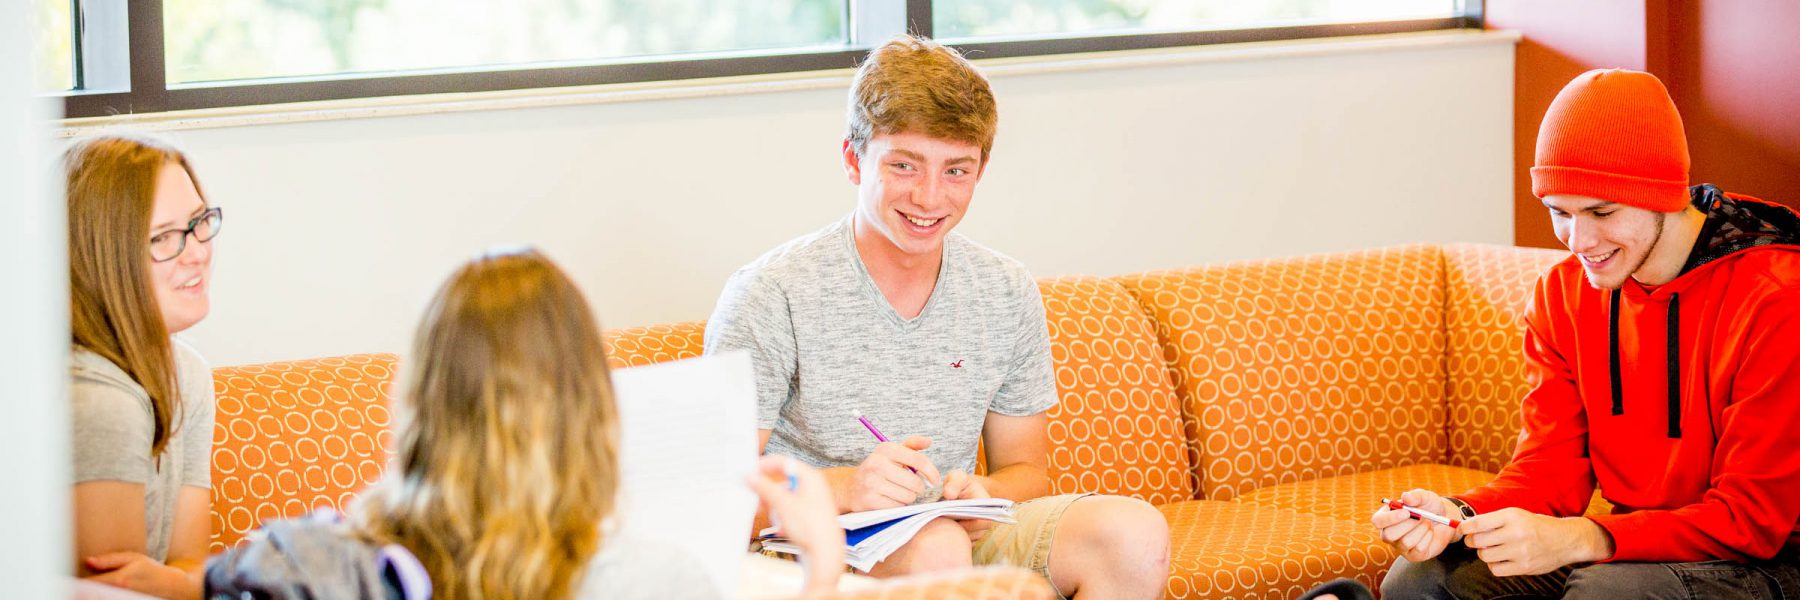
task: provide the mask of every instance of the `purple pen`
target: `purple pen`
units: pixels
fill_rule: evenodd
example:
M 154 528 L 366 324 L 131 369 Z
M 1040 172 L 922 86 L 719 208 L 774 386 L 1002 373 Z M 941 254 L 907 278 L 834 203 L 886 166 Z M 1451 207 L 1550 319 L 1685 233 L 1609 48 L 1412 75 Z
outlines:
M 856 419 L 880 442 L 887 442 L 890 440 L 878 430 L 873 423 L 864 416 L 860 414 L 860 411 L 855 411 Z
M 942 492 L 940 487 L 931 483 L 923 474 L 919 474 L 917 470 L 910 466 L 906 466 L 907 470 L 917 474 L 926 487 L 926 493 L 921 497 L 928 501 L 935 501 L 941 498 Z M 880 442 L 885 443 L 891 441 L 879 431 L 873 423 L 858 411 L 853 411 L 859 422 Z

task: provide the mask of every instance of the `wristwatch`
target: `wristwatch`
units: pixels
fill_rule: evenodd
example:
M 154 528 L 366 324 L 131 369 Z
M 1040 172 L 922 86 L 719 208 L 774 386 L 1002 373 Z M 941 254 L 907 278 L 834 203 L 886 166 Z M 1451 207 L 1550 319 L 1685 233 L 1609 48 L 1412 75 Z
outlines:
M 1459 520 L 1467 520 L 1476 516 L 1477 512 L 1467 503 L 1457 498 L 1447 496 L 1442 498 L 1460 513 Z

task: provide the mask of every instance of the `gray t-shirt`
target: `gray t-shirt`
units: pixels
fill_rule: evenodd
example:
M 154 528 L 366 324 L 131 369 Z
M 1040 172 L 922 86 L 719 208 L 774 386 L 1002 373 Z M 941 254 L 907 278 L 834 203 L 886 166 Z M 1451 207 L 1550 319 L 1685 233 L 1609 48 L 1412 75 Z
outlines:
M 143 484 L 145 496 L 146 555 L 159 561 L 166 560 L 180 486 L 210 489 L 210 457 L 214 425 L 214 394 L 211 371 L 198 353 L 182 342 L 172 342 L 182 404 L 171 424 L 171 435 L 160 459 L 151 454 L 154 425 L 150 401 L 143 387 L 112 362 L 88 350 L 76 347 L 71 353 L 71 399 L 74 455 L 73 478 L 74 483 L 104 480 Z
M 1019 417 L 1043 412 L 1056 403 L 1049 341 L 1041 294 L 1023 264 L 953 233 L 946 237 L 938 282 L 922 312 L 912 320 L 902 319 L 872 281 L 854 245 L 850 218 L 776 248 L 736 272 L 728 281 L 705 333 L 706 353 L 740 349 L 751 352 L 756 371 L 759 429 L 772 429 L 766 453 L 793 456 L 820 468 L 858 465 L 878 443 L 854 416 L 860 411 L 894 442 L 915 435 L 929 436 L 934 442 L 924 453 L 941 470 L 973 471 L 977 444 L 988 412 Z

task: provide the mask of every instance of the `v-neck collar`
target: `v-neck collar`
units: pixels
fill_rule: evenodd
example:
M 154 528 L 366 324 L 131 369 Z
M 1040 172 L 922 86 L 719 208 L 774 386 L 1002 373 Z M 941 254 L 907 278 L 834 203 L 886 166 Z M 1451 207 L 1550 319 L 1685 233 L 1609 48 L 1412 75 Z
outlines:
M 924 306 L 918 315 L 910 319 L 901 316 L 875 283 L 856 247 L 854 214 L 844 220 L 844 249 L 848 253 L 850 261 L 863 284 L 864 296 L 878 306 L 891 323 L 905 332 L 916 330 L 930 315 L 942 292 L 951 261 L 951 236 L 946 235 L 940 251 L 940 266 L 933 288 Z

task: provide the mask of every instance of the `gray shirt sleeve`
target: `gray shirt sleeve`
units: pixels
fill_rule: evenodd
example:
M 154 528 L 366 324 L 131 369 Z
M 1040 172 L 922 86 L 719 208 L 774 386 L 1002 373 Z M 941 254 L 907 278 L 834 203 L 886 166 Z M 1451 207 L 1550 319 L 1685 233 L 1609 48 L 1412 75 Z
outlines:
M 794 332 L 786 297 L 780 288 L 755 268 L 746 268 L 735 273 L 728 281 L 705 331 L 705 354 L 734 350 L 750 351 L 755 376 L 757 403 L 757 428 L 775 429 L 782 408 L 791 396 L 797 356 Z
M 1018 328 L 1015 334 L 1012 361 L 1007 375 L 988 408 L 993 412 L 1009 416 L 1028 416 L 1043 412 L 1056 405 L 1058 400 L 1054 385 L 1054 368 L 1042 295 L 1035 281 L 1029 277 L 1024 277 L 1015 295 L 1017 299 L 1016 312 L 1019 316 Z
M 153 470 L 150 452 L 154 429 L 150 408 L 141 390 L 131 390 L 112 382 L 78 378 L 71 384 L 70 395 L 73 424 L 73 481 L 77 483 L 104 480 L 147 484 Z
M 177 434 L 184 440 L 181 485 L 211 489 L 211 455 L 215 418 L 215 398 L 211 369 L 199 355 L 184 344 L 177 343 L 175 350 L 178 364 L 181 370 L 180 383 L 184 408 L 184 419 Z

